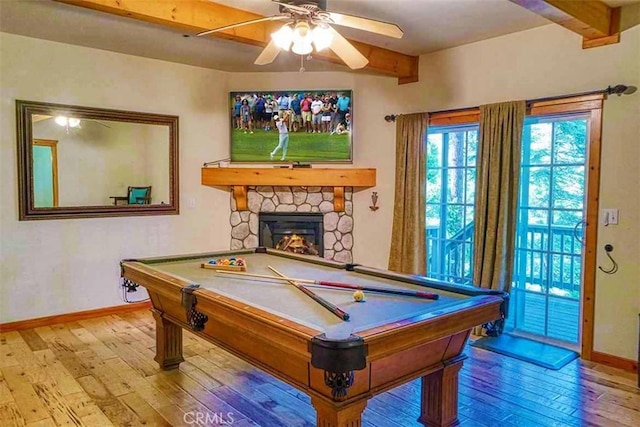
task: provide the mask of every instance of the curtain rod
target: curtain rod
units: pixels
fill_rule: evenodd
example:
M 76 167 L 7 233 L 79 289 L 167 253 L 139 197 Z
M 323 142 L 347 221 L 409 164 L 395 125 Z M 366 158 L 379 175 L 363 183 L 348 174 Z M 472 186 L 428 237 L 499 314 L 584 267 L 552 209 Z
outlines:
M 635 86 L 629 86 L 621 84 L 613 86 L 609 86 L 605 89 L 586 92 L 540 98 L 530 100 L 526 100 L 527 107 L 536 102 L 540 102 L 549 101 L 571 97 L 584 96 L 598 94 L 605 94 L 609 95 L 614 94 L 619 95 L 627 95 L 635 93 L 637 89 Z M 477 108 L 478 106 L 474 107 L 470 107 L 446 110 L 435 112 L 428 112 L 428 114 L 441 113 L 452 113 Z M 384 117 L 385 121 L 390 122 L 395 122 L 396 118 L 403 115 L 402 113 L 398 114 L 391 114 Z

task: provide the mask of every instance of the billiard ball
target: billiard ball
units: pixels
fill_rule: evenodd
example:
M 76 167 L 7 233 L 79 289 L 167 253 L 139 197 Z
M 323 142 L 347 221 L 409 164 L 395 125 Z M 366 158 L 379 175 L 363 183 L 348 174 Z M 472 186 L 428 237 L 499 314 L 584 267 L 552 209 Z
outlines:
M 365 295 L 363 291 L 359 290 L 358 290 L 354 292 L 353 297 L 356 302 L 364 302 L 365 298 Z

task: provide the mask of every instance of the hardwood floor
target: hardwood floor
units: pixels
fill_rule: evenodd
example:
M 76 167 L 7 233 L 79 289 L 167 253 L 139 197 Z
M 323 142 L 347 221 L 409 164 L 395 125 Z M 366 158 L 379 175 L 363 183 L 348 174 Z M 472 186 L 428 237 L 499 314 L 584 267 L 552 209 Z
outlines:
M 184 354 L 186 361 L 175 371 L 161 371 L 153 360 L 155 340 L 154 323 L 150 312 L 145 310 L 46 327 L 0 334 L 0 426 L 27 426 L 80 425 L 91 427 L 152 425 L 156 426 L 221 425 L 248 426 L 315 426 L 315 413 L 307 396 L 189 333 L 184 333 Z M 575 361 L 559 371 L 553 371 L 483 350 L 467 347 L 468 357 L 460 376 L 460 420 L 462 426 L 476 427 L 491 426 L 640 426 L 640 394 L 634 374 L 591 363 Z M 371 399 L 364 413 L 363 425 L 369 427 L 418 426 L 420 382 L 415 381 Z

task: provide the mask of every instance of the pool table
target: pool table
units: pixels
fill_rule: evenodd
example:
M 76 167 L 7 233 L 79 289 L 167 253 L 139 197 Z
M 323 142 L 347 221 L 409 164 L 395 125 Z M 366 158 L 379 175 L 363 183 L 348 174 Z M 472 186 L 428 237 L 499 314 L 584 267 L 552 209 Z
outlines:
M 465 357 L 462 352 L 472 327 L 503 318 L 507 312 L 508 296 L 504 293 L 428 280 L 424 277 L 408 275 L 264 248 L 247 250 L 129 260 L 120 262 L 125 286 L 132 290 L 142 285 L 148 291 L 156 324 L 156 360 L 163 369 L 175 369 L 182 361 L 182 328 L 187 329 L 308 394 L 317 413 L 317 426 L 359 426 L 368 399 L 418 377 L 422 377 L 421 415 L 418 421 L 428 426 L 448 426 L 457 423 L 458 373 Z M 232 256 L 245 258 L 248 273 L 272 275 L 268 265 L 289 277 L 331 281 L 360 285 L 438 293 L 438 300 L 365 292 L 365 302 L 354 302 L 353 291 L 305 285 L 315 293 L 348 313 L 348 321 L 342 320 L 292 285 L 281 281 L 225 274 L 201 267 L 202 263 Z

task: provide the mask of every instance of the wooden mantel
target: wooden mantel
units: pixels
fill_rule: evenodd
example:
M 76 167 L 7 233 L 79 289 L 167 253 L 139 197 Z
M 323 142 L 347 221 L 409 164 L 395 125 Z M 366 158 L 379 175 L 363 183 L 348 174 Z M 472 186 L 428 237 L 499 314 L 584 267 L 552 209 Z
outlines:
M 260 168 L 216 167 L 216 168 L 202 168 L 202 184 L 215 187 L 224 186 L 231 186 L 238 210 L 247 210 L 247 186 L 328 186 L 334 188 L 334 211 L 344 211 L 344 193 L 345 187 L 353 187 L 354 191 L 376 185 L 376 169 L 370 168 Z

